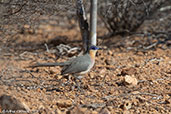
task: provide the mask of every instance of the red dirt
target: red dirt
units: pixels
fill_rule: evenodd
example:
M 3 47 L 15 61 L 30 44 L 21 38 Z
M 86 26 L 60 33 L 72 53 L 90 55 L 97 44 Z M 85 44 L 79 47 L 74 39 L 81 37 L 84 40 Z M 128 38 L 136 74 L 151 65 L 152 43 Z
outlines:
M 136 50 L 137 46 L 144 44 L 145 40 L 144 38 L 131 36 L 130 38 L 121 38 L 119 35 L 103 41 L 101 39 L 97 40 L 104 49 L 98 51 L 95 65 L 91 72 L 85 75 L 81 82 L 81 91 L 77 89 L 74 85 L 76 85 L 73 78 L 63 78 L 59 75 L 61 68 L 57 67 L 29 68 L 26 67 L 37 62 L 46 62 L 65 61 L 81 52 L 78 51 L 67 53 L 67 50 L 61 57 L 61 55 L 55 46 L 62 44 L 68 45 L 72 47 L 81 46 L 81 41 L 79 41 L 80 36 L 78 28 L 68 29 L 60 28 L 58 27 L 44 26 L 45 30 L 51 31 L 50 33 L 40 29 L 34 34 L 17 34 L 14 38 L 4 39 L 0 42 L 2 44 L 0 48 L 1 53 L 0 58 L 1 67 L 0 68 L 0 95 L 8 95 L 13 97 L 25 104 L 30 113 L 59 113 L 86 114 L 96 114 L 98 113 L 103 114 L 116 113 L 121 114 L 140 113 L 142 114 L 147 113 L 151 113 L 155 114 L 160 113 L 167 114 L 171 113 L 171 98 L 170 100 L 171 92 L 171 51 L 168 47 L 164 49 L 159 46 L 152 50 Z M 127 84 L 124 77 L 128 75 L 134 77 L 138 81 L 137 85 Z M 50 52 L 47 52 L 44 43 L 48 45 Z M 103 30 L 103 29 L 98 30 L 99 35 Z M 0 110 L 4 111 L 2 104 Z M 133 48 L 127 48 L 129 47 L 135 47 Z M 76 40 L 76 42 L 71 42 Z

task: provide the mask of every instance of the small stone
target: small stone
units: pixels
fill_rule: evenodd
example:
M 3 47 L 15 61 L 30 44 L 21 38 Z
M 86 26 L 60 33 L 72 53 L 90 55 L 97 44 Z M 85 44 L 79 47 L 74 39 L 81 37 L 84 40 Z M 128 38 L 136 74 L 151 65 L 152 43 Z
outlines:
M 65 107 L 70 107 L 72 105 L 72 101 L 71 100 L 67 100 L 62 99 L 58 100 L 56 104 L 57 104 L 58 107 L 67 108 Z
M 105 74 L 106 72 L 106 70 L 104 69 L 100 69 L 99 74 Z
M 113 53 L 110 49 L 108 52 L 109 55 L 112 55 Z
M 137 73 L 136 69 L 132 67 L 131 68 L 123 69 L 121 72 L 122 77 L 123 76 L 128 75 L 133 75 Z
M 106 65 L 114 65 L 115 63 L 115 61 L 111 59 L 106 59 L 105 61 Z
M 140 102 L 138 103 L 143 103 L 147 100 L 146 99 L 140 96 L 137 96 L 136 99 Z
M 75 107 L 71 110 L 68 110 L 67 114 L 86 114 L 83 112 L 87 111 L 83 108 L 80 108 L 77 106 Z
M 90 78 L 94 78 L 95 74 L 92 72 L 89 73 Z
M 137 91 L 134 91 L 130 93 L 134 94 L 139 94 L 141 92 Z
M 57 114 L 64 114 L 61 112 L 62 111 L 57 108 L 56 111 Z
M 11 110 L 12 112 L 19 111 L 17 112 L 22 111 L 23 113 L 29 111 L 30 110 L 27 105 L 23 102 L 22 102 L 19 100 L 11 96 L 7 95 L 4 95 L 0 96 L 0 110 Z
M 122 108 L 124 110 L 129 110 L 132 106 L 132 104 L 130 102 L 126 102 L 119 107 Z
M 135 85 L 133 86 L 137 85 L 138 82 L 136 78 L 132 76 L 127 75 L 126 77 L 125 75 L 124 81 L 125 83 L 131 85 Z
M 100 114 L 111 114 L 109 110 L 106 108 L 102 109 L 99 113 Z
M 24 25 L 25 30 L 26 29 L 30 28 L 30 25 Z
M 123 114 L 129 114 L 131 113 L 127 110 L 125 110 L 124 109 Z
M 91 114 L 98 114 L 98 112 L 96 111 L 92 111 Z

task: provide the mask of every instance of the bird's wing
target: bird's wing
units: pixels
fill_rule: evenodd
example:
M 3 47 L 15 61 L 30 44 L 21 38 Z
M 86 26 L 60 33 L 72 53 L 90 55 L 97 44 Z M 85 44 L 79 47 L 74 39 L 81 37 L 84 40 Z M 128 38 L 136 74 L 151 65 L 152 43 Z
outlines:
M 91 64 L 91 59 L 89 55 L 87 53 L 86 55 L 80 56 L 74 59 L 71 64 L 64 68 L 63 69 L 61 72 L 62 76 L 63 74 L 74 73 L 80 73 L 80 72 L 88 70 L 88 69 Z

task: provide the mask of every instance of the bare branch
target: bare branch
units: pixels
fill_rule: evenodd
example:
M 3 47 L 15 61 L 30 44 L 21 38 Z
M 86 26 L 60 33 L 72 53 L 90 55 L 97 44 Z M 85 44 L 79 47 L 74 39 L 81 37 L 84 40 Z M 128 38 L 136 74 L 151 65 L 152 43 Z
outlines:
M 89 42 L 89 27 L 86 16 L 85 10 L 83 5 L 83 1 L 81 0 L 77 0 L 76 4 L 77 8 L 77 14 L 79 22 L 80 29 L 82 37 L 83 44 L 83 48 L 85 52 L 88 50 Z

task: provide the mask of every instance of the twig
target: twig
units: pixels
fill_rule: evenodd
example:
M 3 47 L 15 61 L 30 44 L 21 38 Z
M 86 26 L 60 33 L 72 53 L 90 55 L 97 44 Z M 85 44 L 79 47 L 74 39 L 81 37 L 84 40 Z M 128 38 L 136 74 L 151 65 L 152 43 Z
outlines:
M 137 5 L 133 2 L 135 1 L 129 0 L 135 7 Z
M 142 0 L 143 3 L 146 9 L 146 12 L 149 17 L 149 10 L 145 2 L 143 1 L 145 0 Z
M 156 46 L 157 46 L 158 42 L 156 42 L 148 46 L 147 47 L 143 46 L 143 49 L 147 50 L 152 48 Z
M 8 14 L 2 16 L 10 16 L 16 14 L 21 11 L 23 7 L 27 4 L 27 2 L 23 4 L 21 4 L 21 7 L 17 10 Z
M 112 65 L 96 65 L 96 67 L 100 67 L 105 68 L 103 67 L 107 68 L 111 68 L 115 70 L 123 67 L 124 66 L 119 66 L 115 67 Z
M 107 100 L 110 98 L 115 98 L 113 99 L 127 96 L 136 95 L 144 95 L 149 96 L 156 97 L 160 99 L 164 98 L 160 95 L 149 93 L 135 93 L 137 94 L 131 93 L 127 93 L 129 94 L 122 94 L 118 96 L 116 96 L 112 95 L 103 97 L 102 99 Z
M 95 109 L 105 107 L 107 105 L 104 103 L 93 103 L 91 104 L 84 104 L 80 106 L 83 107 L 92 108 Z
M 44 46 L 45 44 L 46 50 L 48 53 L 50 52 L 47 44 L 45 42 Z
M 160 7 L 160 11 L 164 11 L 169 10 L 171 9 L 171 6 L 166 6 L 161 8 Z

